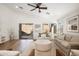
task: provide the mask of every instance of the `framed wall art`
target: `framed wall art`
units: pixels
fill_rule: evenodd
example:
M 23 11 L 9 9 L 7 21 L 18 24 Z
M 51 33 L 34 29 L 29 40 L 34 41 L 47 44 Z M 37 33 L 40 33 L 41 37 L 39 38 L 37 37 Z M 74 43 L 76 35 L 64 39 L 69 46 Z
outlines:
M 79 32 L 79 16 L 75 16 L 70 18 L 67 20 L 67 31 L 74 32 Z

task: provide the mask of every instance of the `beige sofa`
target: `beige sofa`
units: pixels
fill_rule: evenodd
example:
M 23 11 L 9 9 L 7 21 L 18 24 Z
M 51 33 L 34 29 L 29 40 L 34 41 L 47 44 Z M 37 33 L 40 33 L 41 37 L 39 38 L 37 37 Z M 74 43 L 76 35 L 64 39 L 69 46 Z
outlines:
M 70 55 L 71 48 L 72 49 L 79 49 L 79 39 L 77 35 L 64 34 L 63 34 L 56 36 L 55 41 L 54 39 L 56 46 L 56 48 L 64 55 Z
M 18 51 L 12 51 L 4 50 L 0 50 L 0 56 L 19 56 L 20 54 L 20 52 Z
M 79 49 L 79 36 L 75 35 L 72 35 L 72 38 L 68 41 L 66 42 L 69 42 L 70 46 L 71 44 L 71 49 Z
M 71 56 L 79 56 L 79 50 L 71 49 L 70 57 Z
M 56 39 L 54 40 L 56 47 L 57 52 L 58 51 L 57 55 L 59 53 L 60 54 L 59 57 L 61 55 L 66 56 L 70 55 L 71 46 L 70 45 L 67 41 L 62 40 L 58 39 Z

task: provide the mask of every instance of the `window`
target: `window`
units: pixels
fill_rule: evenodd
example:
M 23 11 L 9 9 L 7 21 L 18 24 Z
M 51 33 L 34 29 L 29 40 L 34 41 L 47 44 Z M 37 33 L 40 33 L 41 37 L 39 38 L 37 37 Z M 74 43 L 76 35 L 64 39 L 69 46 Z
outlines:
M 29 23 L 23 23 L 19 25 L 19 29 L 20 33 L 19 31 L 19 37 L 20 39 L 24 39 L 29 38 L 29 39 L 33 38 L 33 24 Z
M 50 30 L 50 28 L 48 24 L 43 24 L 43 31 L 44 33 L 48 33 Z

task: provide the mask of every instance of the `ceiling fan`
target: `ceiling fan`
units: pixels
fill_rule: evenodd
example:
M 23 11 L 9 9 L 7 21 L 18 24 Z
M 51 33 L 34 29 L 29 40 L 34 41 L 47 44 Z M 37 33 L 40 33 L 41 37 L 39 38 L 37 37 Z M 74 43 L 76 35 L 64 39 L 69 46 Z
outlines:
M 41 7 L 42 3 L 35 3 L 35 5 L 30 4 L 26 4 L 35 8 L 29 11 L 33 11 L 37 9 L 38 9 L 39 14 L 40 13 L 42 8 L 42 10 L 46 10 L 48 8 L 46 7 Z

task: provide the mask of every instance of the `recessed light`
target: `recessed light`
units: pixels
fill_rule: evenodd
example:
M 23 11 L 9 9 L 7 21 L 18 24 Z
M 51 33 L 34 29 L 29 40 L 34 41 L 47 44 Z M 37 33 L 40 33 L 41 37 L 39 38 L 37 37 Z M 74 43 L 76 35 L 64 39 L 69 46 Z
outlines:
M 19 6 L 15 6 L 15 8 L 19 8 Z
M 45 13 L 49 15 L 51 13 L 47 12 Z
M 23 9 L 23 7 L 19 6 L 15 6 L 16 8 Z

